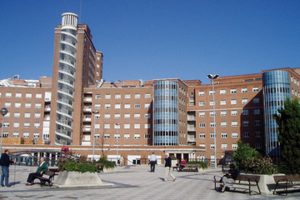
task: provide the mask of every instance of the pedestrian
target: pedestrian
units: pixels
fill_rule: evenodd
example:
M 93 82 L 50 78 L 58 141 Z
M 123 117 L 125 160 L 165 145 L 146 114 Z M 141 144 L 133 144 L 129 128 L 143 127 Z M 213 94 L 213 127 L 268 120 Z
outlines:
M 166 154 L 165 157 L 165 176 L 164 181 L 168 181 L 169 177 L 171 177 L 174 182 L 176 179 L 176 178 L 171 172 L 172 163 L 172 159 L 171 159 L 170 155 Z
M 9 151 L 7 148 L 1 156 L 0 163 L 2 169 L 1 180 L 1 185 L 2 187 L 7 186 L 5 187 L 10 187 L 9 180 L 9 165 L 14 163 L 11 159 L 10 161 L 9 155 Z M 5 186 L 4 184 L 5 182 Z
M 153 151 L 152 153 L 149 160 L 150 164 L 150 172 L 155 172 L 155 166 L 157 163 L 157 158 L 155 154 L 154 153 Z
M 40 177 L 48 170 L 48 164 L 42 156 L 40 159 L 40 163 L 35 173 L 30 173 L 28 176 L 26 185 L 28 186 L 33 185 L 34 181 L 35 178 Z

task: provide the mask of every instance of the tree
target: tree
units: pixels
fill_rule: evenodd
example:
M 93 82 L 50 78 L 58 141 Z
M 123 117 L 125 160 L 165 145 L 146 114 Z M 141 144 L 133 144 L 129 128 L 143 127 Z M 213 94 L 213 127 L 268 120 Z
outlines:
M 284 108 L 278 110 L 278 114 L 274 114 L 278 127 L 278 138 L 280 145 L 280 149 L 281 153 L 280 156 L 280 160 L 281 166 L 284 166 L 285 173 L 292 173 L 290 174 L 300 173 L 300 105 L 297 99 L 290 100 L 292 99 L 287 99 L 284 104 Z
M 257 159 L 261 156 L 260 155 L 259 152 L 255 149 L 249 146 L 250 145 L 246 143 L 242 143 L 240 140 L 238 143 L 238 149 L 233 153 L 233 157 L 238 169 L 242 171 L 248 172 L 253 171 L 251 168 L 252 165 L 250 164 L 252 163 Z

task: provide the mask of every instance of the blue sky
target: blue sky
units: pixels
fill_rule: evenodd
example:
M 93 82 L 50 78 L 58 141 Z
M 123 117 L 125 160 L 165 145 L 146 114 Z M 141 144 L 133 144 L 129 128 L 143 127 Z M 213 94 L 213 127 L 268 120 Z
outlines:
M 37 79 L 41 76 L 52 76 L 54 32 L 55 26 L 61 22 L 61 13 L 66 12 L 74 12 L 80 15 L 80 21 L 89 25 L 93 35 L 93 40 L 96 48 L 104 53 L 104 79 L 108 81 L 119 80 L 141 79 L 146 80 L 164 78 L 198 79 L 207 82 L 206 74 L 217 73 L 223 76 L 254 73 L 258 73 L 265 69 L 285 67 L 300 68 L 300 1 L 296 0 L 157 0 L 42 0 L 0 0 L 0 70 L 0 80 L 17 74 L 26 79 Z

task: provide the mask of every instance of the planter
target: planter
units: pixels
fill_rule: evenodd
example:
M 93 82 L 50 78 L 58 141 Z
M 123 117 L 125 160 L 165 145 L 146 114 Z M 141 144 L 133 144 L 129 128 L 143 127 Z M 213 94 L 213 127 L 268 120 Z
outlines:
M 66 171 L 63 171 L 59 173 L 59 175 L 55 178 L 54 183 L 54 185 L 58 187 L 86 187 L 97 186 L 101 186 L 105 185 L 100 178 L 97 173 L 86 172 L 84 173 L 69 171 L 71 172 Z

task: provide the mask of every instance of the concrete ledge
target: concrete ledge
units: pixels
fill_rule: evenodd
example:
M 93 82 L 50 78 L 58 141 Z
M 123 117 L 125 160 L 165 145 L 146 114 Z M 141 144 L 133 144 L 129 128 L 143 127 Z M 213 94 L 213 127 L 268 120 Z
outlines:
M 61 187 L 88 187 L 101 186 L 112 185 L 103 183 L 101 179 L 98 175 L 97 173 L 92 173 L 88 172 L 82 173 L 78 172 L 74 172 L 62 171 L 62 173 L 61 171 L 57 177 L 56 176 L 54 182 L 54 186 Z

